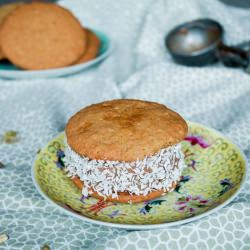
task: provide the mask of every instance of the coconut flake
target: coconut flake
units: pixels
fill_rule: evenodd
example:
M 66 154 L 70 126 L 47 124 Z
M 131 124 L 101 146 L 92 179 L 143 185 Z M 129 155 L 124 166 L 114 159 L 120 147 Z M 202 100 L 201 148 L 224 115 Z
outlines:
M 118 192 L 128 192 L 135 195 L 147 195 L 151 192 L 157 190 L 168 190 L 172 189 L 172 183 L 178 181 L 183 170 L 186 166 L 184 162 L 184 155 L 181 150 L 181 143 L 167 148 L 162 149 L 157 153 L 152 156 L 145 157 L 143 160 L 138 160 L 131 162 L 124 162 L 89 159 L 88 157 L 81 156 L 72 150 L 66 141 L 65 157 L 66 169 L 68 176 L 78 176 L 85 186 L 82 191 L 83 195 L 87 196 L 90 193 L 89 186 L 100 195 L 106 197 L 110 195 L 114 198 L 118 197 Z

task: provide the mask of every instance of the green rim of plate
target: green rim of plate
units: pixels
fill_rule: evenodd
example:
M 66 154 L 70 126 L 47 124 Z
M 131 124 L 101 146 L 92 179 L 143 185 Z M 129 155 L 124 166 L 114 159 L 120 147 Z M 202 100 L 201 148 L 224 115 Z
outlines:
M 183 171 L 181 180 L 174 191 L 162 197 L 146 202 L 135 204 L 123 204 L 107 202 L 90 197 L 83 197 L 81 193 L 67 176 L 64 170 L 64 143 L 65 135 L 62 133 L 48 143 L 46 147 L 39 152 L 35 160 L 32 170 L 32 176 L 34 184 L 42 196 L 60 209 L 68 214 L 79 218 L 85 221 L 107 226 L 130 229 L 153 229 L 183 224 L 189 222 L 196 220 L 216 211 L 227 204 L 234 199 L 239 192 L 244 182 L 246 174 L 246 160 L 244 155 L 239 148 L 228 139 L 216 131 L 199 124 L 189 122 L 189 133 L 186 139 L 182 143 L 182 149 L 185 155 L 185 161 L 188 167 Z

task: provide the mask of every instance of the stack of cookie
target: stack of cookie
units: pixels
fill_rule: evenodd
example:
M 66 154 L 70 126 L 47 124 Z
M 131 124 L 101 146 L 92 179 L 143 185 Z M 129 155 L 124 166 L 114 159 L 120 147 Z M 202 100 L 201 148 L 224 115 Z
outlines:
M 150 200 L 173 191 L 181 177 L 182 172 L 186 167 L 180 143 L 185 137 L 188 131 L 188 126 L 184 119 L 177 113 L 171 110 L 162 104 L 140 100 L 119 99 L 121 100 L 113 100 L 91 105 L 82 109 L 69 119 L 65 129 L 66 139 L 65 160 L 66 170 L 68 175 L 76 186 L 81 189 L 84 196 L 89 196 L 113 202 L 128 203 L 136 203 Z
M 92 31 L 82 27 L 79 21 L 73 15 L 70 11 L 58 5 L 50 3 L 36 3 L 27 4 L 19 3 L 0 6 L 0 60 L 6 59 L 19 68 L 29 70 L 40 70 L 64 67 L 89 61 L 97 56 L 99 51 L 100 41 L 98 37 Z

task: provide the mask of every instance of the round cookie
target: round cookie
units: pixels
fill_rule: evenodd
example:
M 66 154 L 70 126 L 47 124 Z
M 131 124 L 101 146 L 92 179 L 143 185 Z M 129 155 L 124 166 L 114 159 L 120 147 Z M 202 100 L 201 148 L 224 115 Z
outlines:
M 18 3 L 7 4 L 1 5 L 0 8 L 0 27 L 2 23 L 7 16 L 15 9 L 19 6 L 23 4 L 22 2 L 16 2 Z M 4 59 L 5 57 L 1 49 L 1 43 L 0 45 L 0 60 Z
M 6 59 L 5 58 L 5 57 L 3 53 L 1 47 L 1 43 L 0 45 L 0 60 Z
M 1 43 L 0 45 L 0 60 L 6 59 L 5 58 L 5 57 L 3 53 L 1 47 Z M 1 25 L 0 27 L 1 29 Z M 1 40 L 1 39 L 0 38 L 0 40 Z
M 122 99 L 103 102 L 89 106 L 81 110 L 72 117 L 67 124 L 65 130 L 68 144 L 78 155 L 98 160 L 122 161 L 129 162 L 137 160 L 141 160 L 158 152 L 162 149 L 178 143 L 186 136 L 188 129 L 186 122 L 180 115 L 161 104 L 138 100 L 134 100 Z
M 88 29 L 85 29 L 87 37 L 87 47 L 85 51 L 78 61 L 75 63 L 78 64 L 83 63 L 93 59 L 98 55 L 100 46 L 100 41 L 98 37 L 92 31 Z
M 37 3 L 24 4 L 13 11 L 7 16 L 2 25 L 0 32 L 0 42 L 4 55 L 14 64 L 21 68 L 26 69 L 34 70 L 56 68 L 70 65 L 77 61 L 84 52 L 86 47 L 86 35 L 79 22 L 69 11 L 55 4 L 49 3 Z
M 0 25 L 6 17 L 7 16 L 15 9 L 23 4 L 23 2 L 19 2 L 15 3 L 9 4 L 0 5 Z
M 130 195 L 130 194 L 126 192 L 122 192 L 118 193 L 118 197 L 116 198 L 112 198 L 112 196 L 110 196 L 106 197 L 105 200 L 109 202 L 128 203 L 137 203 L 154 199 L 162 195 L 164 195 L 168 193 L 167 191 L 159 190 L 151 192 L 147 195 Z M 73 177 L 72 180 L 75 185 L 78 189 L 82 190 L 84 183 L 77 177 Z M 91 197 L 93 197 L 97 199 L 103 199 L 105 198 L 101 196 L 96 192 L 91 193 Z M 173 181 L 171 189 L 169 192 L 173 190 L 176 187 L 177 183 Z
M 3 60 L 5 57 L 2 51 L 1 52 L 1 47 L 0 50 L 0 60 Z

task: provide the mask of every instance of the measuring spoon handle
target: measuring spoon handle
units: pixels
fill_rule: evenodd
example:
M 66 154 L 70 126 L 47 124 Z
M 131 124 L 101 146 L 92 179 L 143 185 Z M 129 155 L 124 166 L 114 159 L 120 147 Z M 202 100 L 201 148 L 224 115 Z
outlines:
M 225 66 L 232 67 L 240 67 L 246 69 L 249 65 L 249 63 L 250 61 L 248 52 L 242 49 L 234 47 L 231 47 L 221 43 L 218 47 L 217 53 L 217 57 Z

